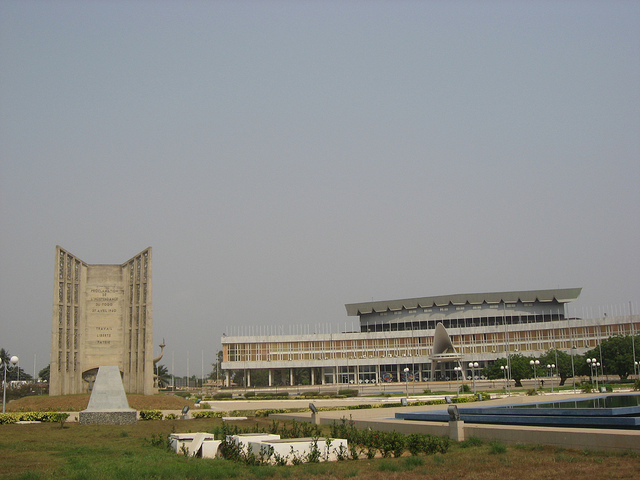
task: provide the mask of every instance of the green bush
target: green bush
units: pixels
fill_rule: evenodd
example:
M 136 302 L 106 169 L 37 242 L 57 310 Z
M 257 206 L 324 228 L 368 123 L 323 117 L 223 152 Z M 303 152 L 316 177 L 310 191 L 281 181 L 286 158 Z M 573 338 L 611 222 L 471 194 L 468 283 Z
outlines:
M 347 397 L 353 397 L 358 396 L 359 392 L 357 389 L 342 389 L 338 391 L 338 395 L 341 395 Z
M 259 398 L 266 399 L 285 399 L 289 397 L 289 392 L 259 392 L 251 391 L 247 392 L 242 395 L 247 399 L 252 398 L 261 399 Z
M 162 420 L 163 416 L 162 412 L 159 410 L 141 410 L 140 409 L 139 414 L 141 420 Z
M 18 421 L 16 414 L 8 413 L 9 414 L 5 413 L 6 414 L 0 414 L 0 425 L 5 424 L 12 424 L 17 422 L 15 421 Z
M 218 392 L 211 397 L 216 400 L 230 399 L 233 397 L 232 393 L 226 392 Z
M 55 423 L 57 422 L 63 424 L 69 416 L 69 414 L 60 412 L 20 412 L 18 413 L 14 413 L 0 414 L 0 424 L 8 424 L 15 423 L 19 421 L 34 421 L 51 423 Z
M 260 409 L 262 410 L 257 410 L 254 412 L 254 416 L 259 417 L 267 417 L 271 414 L 286 413 L 289 411 L 286 409 Z
M 594 389 L 594 386 L 590 383 L 584 383 L 581 385 L 581 389 L 582 393 L 592 393 Z
M 166 420 L 174 420 L 180 417 L 177 414 L 173 413 L 169 413 L 163 418 Z
M 227 416 L 227 412 L 208 410 L 204 411 L 198 411 L 192 412 L 192 418 L 196 419 L 203 418 L 220 418 L 225 417 Z
M 636 391 L 640 391 L 640 379 L 636 379 L 633 385 L 633 390 Z

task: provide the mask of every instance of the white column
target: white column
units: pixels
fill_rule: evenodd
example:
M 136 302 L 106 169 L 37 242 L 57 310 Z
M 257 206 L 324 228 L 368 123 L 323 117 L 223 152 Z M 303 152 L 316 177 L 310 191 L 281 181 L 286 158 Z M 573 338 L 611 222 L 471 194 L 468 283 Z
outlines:
M 268 369 L 268 386 L 271 387 L 272 385 L 272 381 L 273 371 L 272 369 Z

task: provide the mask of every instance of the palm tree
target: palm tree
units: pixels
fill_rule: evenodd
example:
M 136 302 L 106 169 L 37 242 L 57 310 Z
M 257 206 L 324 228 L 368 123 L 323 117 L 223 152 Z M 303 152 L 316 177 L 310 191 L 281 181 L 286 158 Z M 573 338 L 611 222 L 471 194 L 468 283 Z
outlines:
M 162 388 L 171 385 L 171 376 L 167 368 L 163 365 L 156 365 L 156 373 L 158 380 L 158 387 Z
M 28 374 L 18 365 L 15 367 L 8 369 L 6 374 L 7 382 L 20 379 L 21 380 L 27 381 L 32 379 L 32 376 Z M 10 365 L 11 354 L 3 348 L 0 348 L 0 360 L 3 365 Z

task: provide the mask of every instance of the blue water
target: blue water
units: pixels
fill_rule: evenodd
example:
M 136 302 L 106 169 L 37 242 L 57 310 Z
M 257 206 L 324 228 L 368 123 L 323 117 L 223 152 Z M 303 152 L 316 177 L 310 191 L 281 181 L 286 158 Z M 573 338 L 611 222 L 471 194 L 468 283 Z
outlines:
M 640 429 L 640 395 L 606 395 L 574 400 L 553 401 L 497 406 L 486 406 L 474 405 L 467 407 L 458 406 L 461 420 L 471 423 L 548 426 L 560 426 Z M 434 421 L 447 422 L 449 417 L 446 411 L 425 411 L 427 412 L 397 413 L 395 418 L 409 420 Z

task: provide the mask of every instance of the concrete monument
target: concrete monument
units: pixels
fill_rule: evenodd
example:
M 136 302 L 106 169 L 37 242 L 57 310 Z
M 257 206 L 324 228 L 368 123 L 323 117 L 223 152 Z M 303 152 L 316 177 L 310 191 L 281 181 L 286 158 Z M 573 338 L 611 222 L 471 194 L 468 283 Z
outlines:
M 150 247 L 121 265 L 89 265 L 57 245 L 55 265 L 50 374 L 50 395 L 64 395 L 90 392 L 100 366 L 109 365 L 117 366 L 122 376 L 122 382 L 127 393 L 154 394 L 152 322 L 152 253 Z
M 132 424 L 136 423 L 137 417 L 137 412 L 129 407 L 123 385 L 119 367 L 115 366 L 101 366 L 98 370 L 87 409 L 79 413 L 79 424 L 108 424 L 119 425 Z

